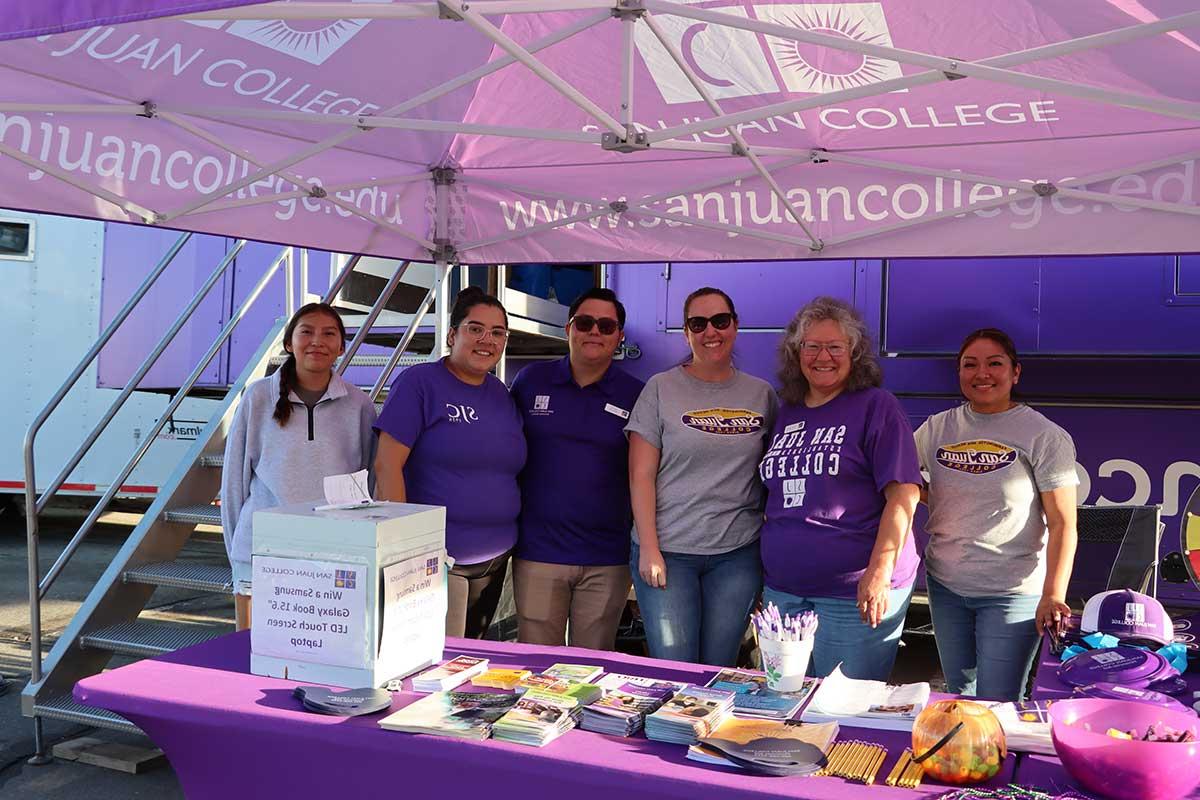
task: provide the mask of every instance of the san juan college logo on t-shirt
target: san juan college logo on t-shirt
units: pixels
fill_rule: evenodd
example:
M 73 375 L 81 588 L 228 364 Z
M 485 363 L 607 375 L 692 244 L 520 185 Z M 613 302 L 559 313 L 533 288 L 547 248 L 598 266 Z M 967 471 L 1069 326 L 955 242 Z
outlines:
M 722 435 L 741 435 L 759 433 L 765 421 L 763 415 L 747 409 L 710 408 L 684 412 L 681 417 L 682 425 L 707 433 Z
M 1017 453 L 1015 449 L 1004 444 L 989 440 L 972 440 L 948 445 L 937 448 L 936 461 L 946 468 L 970 474 L 986 474 L 1002 469 L 1016 461 Z

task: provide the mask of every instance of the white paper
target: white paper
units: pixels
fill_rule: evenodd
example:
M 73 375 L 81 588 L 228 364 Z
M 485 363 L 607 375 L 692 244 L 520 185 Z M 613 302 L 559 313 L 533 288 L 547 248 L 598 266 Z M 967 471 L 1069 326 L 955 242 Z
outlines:
M 252 630 L 252 651 L 256 654 L 328 665 L 361 668 L 365 666 L 367 653 L 365 627 L 367 570 L 366 565 L 255 555 L 253 559 Z
M 444 631 L 446 608 L 445 578 L 442 572 L 444 551 L 433 551 L 392 564 L 383 568 L 383 615 L 378 655 L 381 662 L 386 662 L 401 654 L 415 654 L 438 648 L 435 642 Z
M 364 469 L 354 473 L 326 476 L 323 480 L 324 493 L 327 504 L 315 507 L 315 511 L 326 511 L 371 506 L 373 502 L 367 490 L 368 484 L 368 471 Z

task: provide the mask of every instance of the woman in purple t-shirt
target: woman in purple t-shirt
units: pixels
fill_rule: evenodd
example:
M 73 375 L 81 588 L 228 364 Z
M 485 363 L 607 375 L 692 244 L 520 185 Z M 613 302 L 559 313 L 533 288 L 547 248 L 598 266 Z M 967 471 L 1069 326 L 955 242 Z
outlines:
M 815 609 L 820 621 L 809 671 L 822 678 L 840 663 L 847 677 L 886 681 L 893 666 L 918 562 L 910 531 L 921 479 L 911 425 L 895 397 L 880 388 L 882 373 L 873 356 L 865 324 L 851 306 L 835 298 L 818 297 L 799 311 L 788 326 L 780 346 L 781 407 L 774 426 L 770 448 L 760 464 L 760 474 L 768 494 L 761 544 L 765 586 L 763 598 L 788 615 Z
M 408 368 L 396 379 L 375 427 L 380 433 L 376 462 L 377 494 L 381 499 L 446 506 L 446 548 L 455 561 L 448 580 L 447 635 L 480 638 L 485 634 L 497 609 L 510 553 L 516 541 L 520 496 L 517 478 L 527 456 L 520 415 L 504 384 L 490 373 L 500 359 L 508 337 L 507 313 L 497 299 L 472 286 L 460 292 L 450 316 L 447 344 L 451 354 L 440 360 Z

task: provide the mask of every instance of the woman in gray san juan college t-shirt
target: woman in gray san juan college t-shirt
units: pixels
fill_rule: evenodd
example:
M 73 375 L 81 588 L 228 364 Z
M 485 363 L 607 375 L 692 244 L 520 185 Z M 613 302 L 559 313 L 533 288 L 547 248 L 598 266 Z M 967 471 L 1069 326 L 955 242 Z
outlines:
M 1021 377 L 1021 366 L 1012 340 L 998 329 L 982 329 L 967 336 L 956 365 L 965 404 L 930 417 L 915 433 L 922 468 L 928 471 L 929 541 L 926 551 L 927 586 L 940 661 L 950 692 L 1006 701 L 1020 700 L 1042 630 L 1058 626 L 1069 610 L 1065 600 L 1076 544 L 1076 478 L 1074 445 L 1068 433 L 1029 406 L 1013 401 L 1012 390 Z
M 692 353 L 688 362 L 651 377 L 635 405 L 626 428 L 630 438 L 630 481 L 634 520 L 631 569 L 651 657 L 728 666 L 734 664 L 752 605 L 762 584 L 758 542 L 762 519 L 764 493 L 757 470 L 778 404 L 771 385 L 734 368 L 732 356 L 738 321 L 731 299 L 722 291 L 706 287 L 692 293 L 684 303 L 685 334 Z

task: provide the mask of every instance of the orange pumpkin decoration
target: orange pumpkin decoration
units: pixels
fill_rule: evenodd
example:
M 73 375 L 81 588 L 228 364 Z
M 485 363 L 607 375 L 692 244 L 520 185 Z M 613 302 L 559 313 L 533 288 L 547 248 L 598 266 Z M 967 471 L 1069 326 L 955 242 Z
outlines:
M 966 784 L 984 782 L 997 774 L 1007 754 L 1005 735 L 997 717 L 987 708 L 979 703 L 957 699 L 932 702 L 918 715 L 913 728 L 913 758 L 923 758 L 920 762 L 926 776 L 950 784 Z

